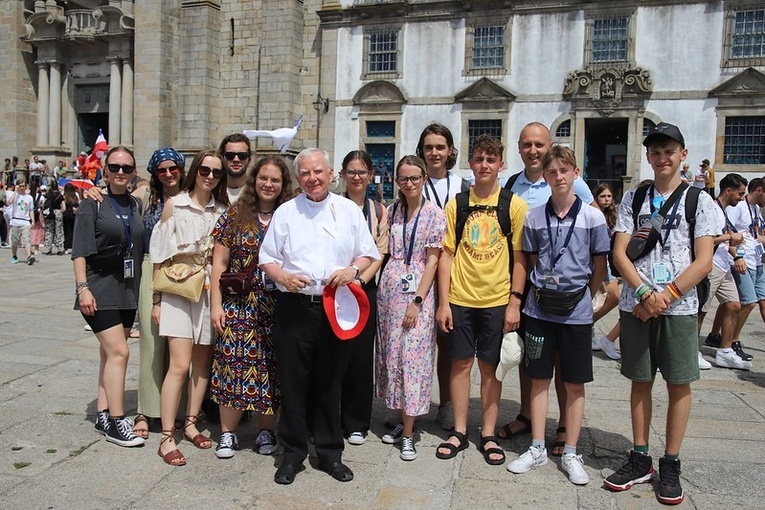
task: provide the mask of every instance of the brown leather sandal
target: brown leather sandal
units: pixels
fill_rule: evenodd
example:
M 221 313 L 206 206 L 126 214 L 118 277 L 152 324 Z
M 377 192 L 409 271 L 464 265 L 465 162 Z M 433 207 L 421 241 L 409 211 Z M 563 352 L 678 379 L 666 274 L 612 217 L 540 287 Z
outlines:
M 147 418 L 142 414 L 137 414 L 134 419 L 133 432 L 139 437 L 146 439 L 149 437 L 149 422 Z M 145 431 L 143 428 L 139 429 L 135 428 L 141 423 L 146 423 Z
M 185 421 L 188 422 L 184 427 L 184 438 L 192 442 L 194 446 L 200 449 L 209 449 L 212 447 L 212 443 L 211 439 L 207 436 L 201 433 L 196 434 L 192 439 L 186 434 L 186 430 L 191 426 L 195 426 L 199 421 L 202 414 L 194 416 L 186 416 Z
M 161 447 L 164 442 L 174 438 L 175 430 L 162 430 L 161 432 L 162 438 L 157 452 L 166 464 L 177 467 L 182 466 L 186 464 L 186 459 L 181 452 L 177 448 L 163 455 L 161 452 Z

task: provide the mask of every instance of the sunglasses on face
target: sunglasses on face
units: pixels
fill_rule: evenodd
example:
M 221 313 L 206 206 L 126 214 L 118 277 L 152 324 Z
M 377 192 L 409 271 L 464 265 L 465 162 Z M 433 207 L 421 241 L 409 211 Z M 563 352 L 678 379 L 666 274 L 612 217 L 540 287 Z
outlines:
M 213 169 L 209 167 L 205 166 L 200 166 L 198 169 L 198 174 L 203 177 L 208 177 L 212 173 L 213 179 L 220 179 L 223 175 L 223 169 Z
M 164 168 L 159 168 L 157 169 L 157 173 L 158 175 L 169 174 L 173 177 L 174 177 L 178 176 L 180 172 L 180 168 L 176 165 Z
M 413 176 L 408 176 L 410 177 L 402 176 L 397 178 L 397 182 L 401 185 L 403 185 L 407 183 L 407 182 L 411 182 L 414 186 L 420 183 L 424 176 L 420 175 L 415 175 Z
M 225 151 L 224 156 L 227 161 L 233 161 L 237 156 L 239 160 L 242 161 L 249 159 L 251 153 L 247 152 L 226 152 Z
M 107 164 L 107 169 L 112 173 L 118 173 L 121 169 L 124 174 L 132 174 L 135 170 L 135 166 L 131 165 L 109 164 Z

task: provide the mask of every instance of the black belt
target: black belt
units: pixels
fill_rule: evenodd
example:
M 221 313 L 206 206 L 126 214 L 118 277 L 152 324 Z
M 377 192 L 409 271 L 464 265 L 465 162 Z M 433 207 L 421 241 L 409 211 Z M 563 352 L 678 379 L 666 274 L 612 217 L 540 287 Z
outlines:
M 297 299 L 306 304 L 323 304 L 323 294 L 314 295 L 310 295 L 297 293 L 283 293 L 283 295 L 293 297 Z

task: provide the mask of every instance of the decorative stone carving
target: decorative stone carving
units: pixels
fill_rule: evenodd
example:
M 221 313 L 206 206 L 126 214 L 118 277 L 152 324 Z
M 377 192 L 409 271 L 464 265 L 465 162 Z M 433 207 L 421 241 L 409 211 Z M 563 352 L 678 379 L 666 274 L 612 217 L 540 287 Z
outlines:
M 652 83 L 649 71 L 638 68 L 598 68 L 578 70 L 570 72 L 566 78 L 563 94 L 564 98 L 571 101 L 576 108 L 592 108 L 596 109 L 605 116 L 611 115 L 615 110 L 623 106 L 625 102 L 642 101 L 649 98 L 652 92 Z
M 509 104 L 516 100 L 516 95 L 515 95 L 494 81 L 486 77 L 484 76 L 455 95 L 454 100 L 455 103 L 462 103 L 464 108 L 471 109 L 500 109 L 504 111 L 509 110 Z
M 722 83 L 710 91 L 709 97 L 713 98 L 717 98 L 720 106 L 760 106 L 765 105 L 765 74 L 751 67 L 750 67 Z

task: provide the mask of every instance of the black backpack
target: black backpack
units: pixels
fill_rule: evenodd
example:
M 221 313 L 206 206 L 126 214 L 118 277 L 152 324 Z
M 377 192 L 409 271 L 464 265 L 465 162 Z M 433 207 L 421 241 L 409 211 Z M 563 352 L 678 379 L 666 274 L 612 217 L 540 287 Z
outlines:
M 695 261 L 695 249 L 694 245 L 695 235 L 696 213 L 698 206 L 699 196 L 703 189 L 695 187 L 688 187 L 684 210 L 684 216 L 689 225 L 691 261 Z M 631 208 L 633 219 L 633 227 L 635 231 L 639 228 L 638 224 L 638 220 L 641 207 L 645 199 L 651 184 L 647 184 L 637 188 L 633 197 Z M 706 276 L 697 286 L 697 292 L 699 296 L 699 306 L 705 303 L 710 287 L 709 281 Z M 614 236 L 611 237 L 611 249 L 608 257 L 612 275 L 615 277 L 622 277 L 613 262 L 613 248 Z
M 523 171 L 521 171 L 511 176 L 506 182 L 504 186 L 504 189 L 511 191 L 515 183 Z
M 477 211 L 488 211 L 493 210 L 497 211 L 497 216 L 500 227 L 503 234 L 508 239 L 508 243 L 510 243 L 509 239 L 512 235 L 512 227 L 509 215 L 511 201 L 513 196 L 513 192 L 506 188 L 502 188 L 498 198 L 498 202 L 496 206 L 469 206 L 469 192 L 462 191 L 456 195 L 456 242 L 458 245 L 462 237 L 467 219 L 472 212 Z

